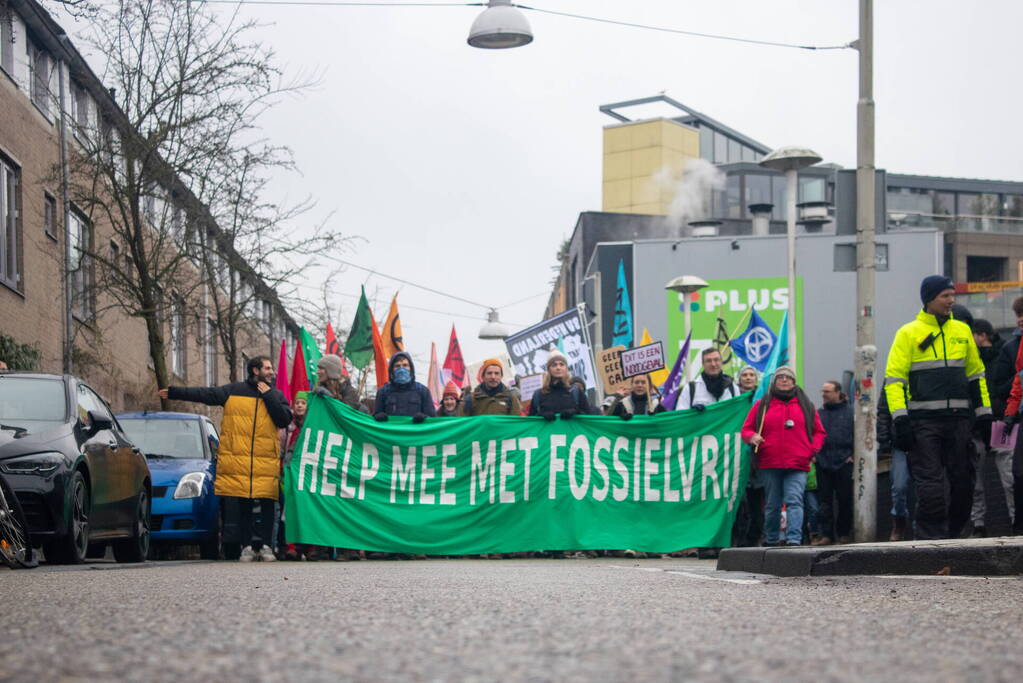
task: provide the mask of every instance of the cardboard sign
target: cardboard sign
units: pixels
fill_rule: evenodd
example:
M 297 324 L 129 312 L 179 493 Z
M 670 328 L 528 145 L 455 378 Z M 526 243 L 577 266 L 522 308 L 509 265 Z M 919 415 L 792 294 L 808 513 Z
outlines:
M 531 401 L 535 391 L 541 388 L 543 379 L 543 374 L 534 374 L 517 378 L 517 383 L 520 393 L 521 401 L 526 402 Z
M 990 444 L 991 448 L 996 448 L 1014 451 L 1018 436 L 1019 430 L 1019 425 L 1014 425 L 1010 431 L 1006 431 L 1004 422 L 997 420 L 992 423 L 991 439 Z
M 597 359 L 598 371 L 601 377 L 605 394 L 615 394 L 621 389 L 629 389 L 630 383 L 623 373 L 621 356 L 626 347 L 621 344 L 601 351 Z
M 627 378 L 663 369 L 665 365 L 663 347 L 661 341 L 638 347 L 621 352 L 621 364 L 623 376 Z

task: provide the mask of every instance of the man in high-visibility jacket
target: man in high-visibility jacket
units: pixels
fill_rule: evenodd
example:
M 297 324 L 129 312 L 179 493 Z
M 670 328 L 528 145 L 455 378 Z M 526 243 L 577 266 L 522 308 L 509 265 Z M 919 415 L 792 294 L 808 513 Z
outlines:
M 892 415 L 896 446 L 909 454 L 910 467 L 917 491 L 916 537 L 927 539 L 957 537 L 970 516 L 975 475 L 971 455 L 971 430 L 975 424 L 989 443 L 992 415 L 984 368 L 970 326 L 951 317 L 956 294 L 953 281 L 946 276 L 932 275 L 923 279 L 920 291 L 923 308 L 912 322 L 905 324 L 897 332 L 888 355 L 885 383 L 886 398 Z M 951 491 L 949 504 L 945 500 L 946 481 Z

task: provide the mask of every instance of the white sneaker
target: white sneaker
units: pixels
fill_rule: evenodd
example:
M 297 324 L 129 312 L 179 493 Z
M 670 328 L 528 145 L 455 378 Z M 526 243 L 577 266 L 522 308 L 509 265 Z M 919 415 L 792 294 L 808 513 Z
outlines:
M 271 547 L 264 544 L 261 548 L 259 552 L 259 557 L 260 561 L 267 562 L 273 562 L 277 560 L 276 556 L 275 556 Z
M 254 561 L 255 557 L 252 547 L 247 545 L 242 550 L 239 559 L 240 562 L 250 562 Z

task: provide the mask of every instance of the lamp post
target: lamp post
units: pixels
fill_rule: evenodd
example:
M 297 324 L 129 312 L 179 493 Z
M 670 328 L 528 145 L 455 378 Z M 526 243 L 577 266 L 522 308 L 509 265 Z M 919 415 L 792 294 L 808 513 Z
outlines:
M 691 331 L 691 308 L 690 295 L 708 286 L 707 282 L 699 277 L 691 275 L 685 275 L 674 278 L 665 285 L 665 290 L 677 292 L 682 295 L 684 306 L 684 326 L 683 339 L 688 338 Z M 687 357 L 685 366 L 686 370 L 686 379 L 688 382 L 689 376 L 689 364 Z
M 487 317 L 487 321 L 481 328 L 478 335 L 479 338 L 485 340 L 503 340 L 509 336 L 510 332 L 506 326 L 500 322 L 497 310 L 492 307 L 488 312 Z
M 796 317 L 796 261 L 795 246 L 797 182 L 799 169 L 813 165 L 821 161 L 821 157 L 810 149 L 798 147 L 784 147 L 773 151 L 759 162 L 761 166 L 784 172 L 786 179 L 787 247 L 787 266 L 789 303 L 788 314 L 788 330 L 789 362 L 793 368 L 797 368 Z

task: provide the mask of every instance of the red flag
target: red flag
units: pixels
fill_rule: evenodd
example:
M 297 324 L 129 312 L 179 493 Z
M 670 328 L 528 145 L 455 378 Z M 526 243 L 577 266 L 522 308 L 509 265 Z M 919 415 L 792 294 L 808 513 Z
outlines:
M 464 361 L 454 326 L 453 324 L 449 341 L 449 345 L 443 367 L 449 374 L 450 380 L 460 387 L 467 386 L 468 378 Z
M 349 378 L 349 373 L 347 369 L 347 365 L 344 357 L 341 352 L 340 346 L 333 328 L 329 321 L 326 326 L 326 334 L 325 355 L 337 355 L 341 357 L 342 367 L 342 375 Z
M 384 349 L 384 346 L 380 331 L 375 319 L 371 314 L 372 326 L 372 336 L 374 353 L 377 388 L 384 386 L 389 381 L 388 358 Z
M 290 384 L 292 396 L 296 396 L 299 391 L 310 391 L 310 386 L 304 356 L 301 344 L 296 344 L 296 350 L 292 368 L 291 380 Z
M 290 385 L 288 379 L 286 341 L 282 340 L 278 363 L 275 387 L 283 393 L 287 401 L 291 404 L 292 396 Z

